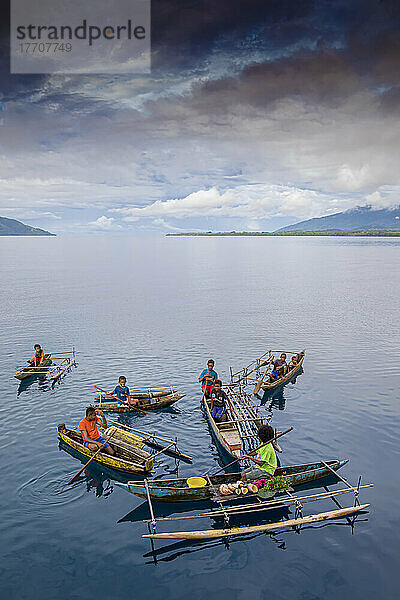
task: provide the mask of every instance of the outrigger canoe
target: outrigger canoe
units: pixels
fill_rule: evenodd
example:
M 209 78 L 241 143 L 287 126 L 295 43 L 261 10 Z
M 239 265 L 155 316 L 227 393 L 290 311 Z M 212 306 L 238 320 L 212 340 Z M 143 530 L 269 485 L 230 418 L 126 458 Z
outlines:
M 303 350 L 297 354 L 297 362 L 295 366 L 291 369 L 286 371 L 283 376 L 272 382 L 266 381 L 261 384 L 261 388 L 264 392 L 273 390 L 287 383 L 300 372 L 305 356 L 305 350 Z
M 76 353 L 75 348 L 74 348 L 70 351 L 59 353 L 50 353 L 44 354 L 42 362 L 37 366 L 28 365 L 17 372 L 14 377 L 21 381 L 31 377 L 46 376 L 53 384 L 74 365 L 76 365 L 75 359 Z
M 185 394 L 174 394 L 158 398 L 140 400 L 137 408 L 141 408 L 146 411 L 151 410 L 155 410 L 165 408 L 170 406 L 185 396 Z M 118 402 L 98 402 L 96 405 L 96 409 L 100 409 L 104 412 L 121 413 L 132 413 L 137 412 L 134 407 L 119 404 Z
M 23 380 L 27 378 L 41 375 L 45 375 L 49 372 L 49 367 L 52 363 L 51 359 L 51 355 L 49 352 L 48 354 L 44 354 L 42 362 L 37 366 L 27 366 L 16 372 L 14 377 L 19 380 Z
M 93 461 L 110 469 L 127 474 L 137 474 L 144 475 L 152 471 L 154 460 L 151 454 L 143 449 L 144 441 L 141 437 L 114 427 L 111 427 L 101 433 L 105 438 L 112 433 L 112 437 L 109 442 L 115 453 L 114 457 L 103 452 L 99 452 Z M 94 453 L 83 445 L 82 437 L 79 431 L 68 429 L 62 424 L 57 426 L 58 435 L 67 446 L 79 452 L 83 458 L 91 458 Z
M 152 501 L 171 502 L 187 502 L 211 500 L 215 493 L 215 486 L 219 486 L 224 483 L 235 483 L 238 479 L 238 473 L 227 473 L 219 475 L 210 476 L 211 485 L 209 484 L 203 487 L 189 487 L 185 478 L 172 479 L 168 480 L 148 480 L 148 486 L 149 494 Z M 275 476 L 284 476 L 289 477 L 290 481 L 289 485 L 294 487 L 306 484 L 331 475 L 331 470 L 321 462 L 276 468 Z M 130 481 L 127 483 L 116 484 L 125 489 L 129 492 L 141 498 L 147 499 L 146 487 L 143 481 Z M 325 461 L 335 472 L 346 464 L 348 460 L 337 460 Z M 246 498 L 252 497 L 252 494 L 247 494 Z

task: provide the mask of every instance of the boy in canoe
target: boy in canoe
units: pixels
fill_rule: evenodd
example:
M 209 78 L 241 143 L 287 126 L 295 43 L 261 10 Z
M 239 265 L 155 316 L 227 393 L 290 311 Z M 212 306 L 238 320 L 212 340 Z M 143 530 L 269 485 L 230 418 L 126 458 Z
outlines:
M 97 451 L 104 444 L 105 440 L 98 431 L 97 424 L 102 425 L 106 430 L 107 426 L 107 422 L 105 417 L 103 411 L 99 410 L 98 413 L 101 416 L 97 416 L 96 411 L 94 407 L 88 407 L 86 410 L 86 416 L 79 422 L 79 430 L 82 436 L 84 446 L 92 451 Z M 107 441 L 102 449 L 105 452 L 110 455 L 116 454 Z
M 112 393 L 118 399 L 118 404 L 123 405 L 127 405 L 136 406 L 140 403 L 138 399 L 131 398 L 130 394 L 130 390 L 126 384 L 126 376 L 119 376 L 118 384 L 115 388 Z
M 226 408 L 226 404 L 228 400 L 227 394 L 222 390 L 222 383 L 220 379 L 216 379 L 210 393 L 211 405 L 211 414 L 213 418 L 216 422 L 225 422 L 227 419 Z
M 255 455 L 247 455 L 241 456 L 241 459 L 249 459 L 256 464 L 244 470 L 241 474 L 241 478 L 243 482 L 249 481 L 253 481 L 257 479 L 268 479 L 274 476 L 277 465 L 277 458 L 273 447 L 271 443 L 269 443 L 274 437 L 274 429 L 269 425 L 262 425 L 257 432 L 261 443 L 265 445 L 260 448 Z
M 282 353 L 279 359 L 276 359 L 273 363 L 273 370 L 269 377 L 271 382 L 275 381 L 283 375 L 285 366 L 287 366 L 286 359 L 286 354 Z
M 43 360 L 44 354 L 43 350 L 40 345 L 41 344 L 35 344 L 34 347 L 34 354 L 33 358 L 27 361 L 30 365 L 35 367 L 40 365 Z
M 214 360 L 210 359 L 207 363 L 207 368 L 202 371 L 199 377 L 199 381 L 201 384 L 202 390 L 205 397 L 208 398 L 210 397 L 210 393 L 215 381 L 218 379 L 218 375 L 214 369 Z

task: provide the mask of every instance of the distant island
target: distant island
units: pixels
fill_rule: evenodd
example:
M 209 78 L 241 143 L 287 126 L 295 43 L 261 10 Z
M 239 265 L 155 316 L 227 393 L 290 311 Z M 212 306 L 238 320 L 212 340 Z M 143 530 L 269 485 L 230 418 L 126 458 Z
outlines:
M 0 236 L 53 236 L 56 235 L 47 231 L 24 224 L 18 220 L 0 217 Z
M 375 209 L 368 205 L 356 207 L 343 212 L 323 217 L 306 220 L 284 227 L 273 232 L 245 231 L 238 232 L 234 231 L 228 232 L 203 232 L 169 233 L 166 236 L 180 236 L 184 235 L 199 236 L 370 236 L 385 237 L 400 236 L 400 206 L 382 209 Z
M 368 204 L 367 206 L 358 206 L 346 211 L 318 218 L 314 218 L 296 223 L 279 229 L 274 233 L 302 231 L 312 232 L 335 231 L 348 232 L 376 230 L 380 232 L 385 231 L 400 231 L 400 206 L 391 208 L 375 209 Z
M 166 236 L 174 237 L 179 236 L 206 236 L 210 237 L 217 236 L 237 236 L 258 237 L 262 236 L 279 237 L 287 236 L 288 237 L 313 236 L 353 236 L 388 237 L 396 237 L 400 236 L 400 229 L 392 231 L 384 230 L 359 230 L 361 231 L 354 230 L 342 231 L 338 230 L 310 231 L 292 231 L 270 232 L 246 232 L 248 231 L 238 232 L 234 231 L 228 232 L 193 232 L 171 233 L 167 233 Z

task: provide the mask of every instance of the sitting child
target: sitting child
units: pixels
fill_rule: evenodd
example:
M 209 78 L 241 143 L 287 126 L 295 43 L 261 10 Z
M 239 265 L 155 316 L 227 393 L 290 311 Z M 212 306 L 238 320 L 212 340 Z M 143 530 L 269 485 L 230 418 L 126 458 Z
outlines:
M 269 377 L 271 382 L 274 382 L 284 374 L 285 367 L 287 366 L 286 359 L 286 354 L 282 353 L 279 359 L 276 359 L 273 363 L 273 370 Z
M 255 463 L 254 467 L 252 466 L 244 470 L 241 474 L 241 478 L 243 482 L 252 481 L 263 478 L 266 479 L 273 477 L 277 466 L 277 458 L 273 447 L 270 442 L 274 437 L 274 429 L 269 425 L 262 425 L 258 431 L 258 436 L 263 446 L 262 445 L 254 456 L 252 454 L 241 456 L 241 459 L 249 459 Z
M 135 399 L 136 398 L 131 398 L 130 394 L 130 390 L 126 384 L 126 376 L 119 376 L 118 384 L 113 391 L 112 394 L 117 398 L 118 404 L 130 406 L 135 406 L 139 404 L 139 400 Z
M 222 381 L 218 379 L 214 381 L 214 385 L 210 392 L 211 404 L 211 414 L 213 418 L 216 422 L 223 422 L 227 420 L 226 409 L 226 403 L 228 400 L 226 393 L 222 389 Z

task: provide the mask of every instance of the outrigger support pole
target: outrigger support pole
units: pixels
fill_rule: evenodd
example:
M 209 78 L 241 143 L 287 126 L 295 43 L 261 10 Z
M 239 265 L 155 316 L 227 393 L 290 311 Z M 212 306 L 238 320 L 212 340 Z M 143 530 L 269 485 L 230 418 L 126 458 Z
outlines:
M 156 526 L 157 522 L 155 517 L 152 503 L 149 491 L 148 481 L 146 477 L 144 480 L 147 498 L 148 501 L 150 514 L 151 518 L 151 523 L 154 534 L 156 531 Z
M 303 506 L 299 499 L 295 496 L 288 490 L 286 490 L 286 494 L 294 501 L 295 505 L 295 518 L 297 519 L 298 517 L 302 518 L 303 517 L 302 512 Z
M 226 528 L 229 528 L 230 526 L 229 514 L 227 512 L 221 501 L 217 501 L 217 503 L 220 507 L 221 512 L 222 512 L 224 517 L 224 521 Z M 211 488 L 213 487 L 210 477 L 207 473 L 205 476 Z
M 331 468 L 326 462 L 322 461 L 321 461 L 324 466 L 334 473 L 336 477 L 338 477 L 349 489 L 353 491 L 354 495 L 354 506 L 359 505 L 360 505 L 359 496 L 359 492 L 361 481 L 362 476 L 360 474 L 358 482 L 357 487 L 353 486 L 342 476 Z

